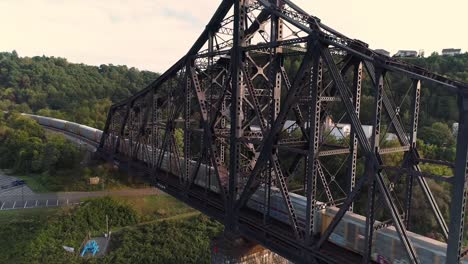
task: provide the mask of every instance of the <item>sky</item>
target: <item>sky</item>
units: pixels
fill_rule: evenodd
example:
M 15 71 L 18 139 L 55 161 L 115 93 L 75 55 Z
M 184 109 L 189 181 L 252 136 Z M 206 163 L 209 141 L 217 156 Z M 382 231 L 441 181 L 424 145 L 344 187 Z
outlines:
M 9 51 L 16 50 L 20 56 L 45 56 L 65 57 L 71 62 L 95 65 L 105 64 L 126 65 L 144 70 L 163 72 L 185 54 L 202 31 L 221 1 L 217 0 L 24 0 L 0 0 L 0 51 Z M 382 48 L 394 53 L 400 49 L 424 50 L 427 54 L 447 48 L 461 48 L 464 52 L 468 50 L 467 18 L 468 0 L 394 0 L 390 1 L 366 0 L 292 0 L 298 5 L 311 14 L 320 18 L 322 22 L 352 38 L 357 38 L 369 44 L 371 48 Z

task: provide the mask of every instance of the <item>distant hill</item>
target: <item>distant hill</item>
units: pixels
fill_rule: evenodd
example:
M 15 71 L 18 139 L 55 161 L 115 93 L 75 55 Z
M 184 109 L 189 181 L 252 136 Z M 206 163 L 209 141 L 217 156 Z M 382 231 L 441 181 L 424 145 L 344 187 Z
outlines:
M 159 76 L 157 73 L 130 68 L 126 66 L 102 65 L 98 67 L 81 64 L 70 63 L 64 58 L 39 56 L 33 57 L 19 57 L 17 53 L 13 51 L 0 53 L 0 110 L 15 110 L 25 112 L 32 112 L 71 120 L 92 126 L 102 128 L 105 122 L 107 110 L 112 103 L 123 99 L 140 90 Z

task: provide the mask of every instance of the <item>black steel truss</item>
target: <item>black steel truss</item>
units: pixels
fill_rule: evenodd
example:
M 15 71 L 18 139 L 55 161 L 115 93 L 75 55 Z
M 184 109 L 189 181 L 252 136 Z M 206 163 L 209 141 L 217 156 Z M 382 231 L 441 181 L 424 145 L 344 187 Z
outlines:
M 468 166 L 468 85 L 428 71 L 422 68 L 376 53 L 363 42 L 351 39 L 325 25 L 318 18 L 308 14 L 289 0 L 223 0 L 203 32 L 186 55 L 146 88 L 124 101 L 113 105 L 110 109 L 99 149 L 101 156 L 126 164 L 129 169 L 144 171 L 158 187 L 225 224 L 226 232 L 237 232 L 297 262 L 338 262 L 349 261 L 350 252 L 342 248 L 342 255 L 331 256 L 327 251 L 328 239 L 345 215 L 355 211 L 355 203 L 363 192 L 367 198 L 365 245 L 362 257 L 365 263 L 371 261 L 375 231 L 390 226 L 395 228 L 411 262 L 419 263 L 418 255 L 408 235 L 415 181 L 419 185 L 447 243 L 447 263 L 458 263 L 463 255 L 464 216 L 467 198 Z M 425 83 L 431 83 L 458 96 L 460 116 L 455 165 L 444 161 L 433 161 L 419 157 L 416 143 L 421 93 Z M 399 120 L 399 108 L 395 107 L 389 96 L 392 87 L 385 84 L 387 76 L 411 79 L 411 126 L 406 128 Z M 360 117 L 361 98 L 365 76 L 374 88 L 374 120 L 371 139 L 365 135 Z M 447 182 L 453 185 L 449 225 L 445 221 L 425 178 Z M 317 236 L 315 212 L 334 206 L 340 208 L 324 231 Z M 418 165 L 425 162 L 455 167 L 454 177 L 425 174 Z M 341 120 L 345 120 L 351 124 L 350 137 L 331 143 L 328 136 Z M 397 136 L 400 146 L 389 148 L 380 146 L 385 134 L 382 128 L 384 120 L 389 121 L 389 127 Z M 294 181 L 300 181 L 298 190 L 306 202 L 304 219 L 299 218 L 298 209 L 291 197 Z M 402 167 L 385 165 L 384 154 L 400 153 L 404 155 Z M 263 191 L 263 211 L 256 211 L 247 205 L 258 191 Z M 273 206 L 285 207 L 287 222 L 280 222 L 270 214 Z M 401 186 L 405 193 L 402 207 L 395 192 L 395 185 Z M 391 219 L 378 219 L 381 207 Z M 365 166 L 364 174 L 358 175 L 358 162 Z M 294 129 L 287 132 L 286 122 L 293 122 Z M 334 126 L 325 127 L 328 119 L 335 121 Z M 285 156 L 293 162 L 284 162 Z M 177 135 L 183 135 L 182 142 Z

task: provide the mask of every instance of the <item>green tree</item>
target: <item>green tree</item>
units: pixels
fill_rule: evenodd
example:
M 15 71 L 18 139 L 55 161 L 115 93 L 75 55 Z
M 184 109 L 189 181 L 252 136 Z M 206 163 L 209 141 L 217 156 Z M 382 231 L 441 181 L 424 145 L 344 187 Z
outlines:
M 435 122 L 437 123 L 433 123 L 431 127 L 425 127 L 421 128 L 419 134 L 421 139 L 423 139 L 425 143 L 440 146 L 450 146 L 454 144 L 454 138 L 452 132 L 448 126 L 448 125 L 441 122 Z

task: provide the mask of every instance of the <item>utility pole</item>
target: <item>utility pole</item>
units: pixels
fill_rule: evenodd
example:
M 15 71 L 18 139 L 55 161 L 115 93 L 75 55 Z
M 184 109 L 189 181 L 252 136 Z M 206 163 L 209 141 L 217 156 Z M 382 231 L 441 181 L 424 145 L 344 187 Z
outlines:
M 106 213 L 106 229 L 107 239 L 109 239 L 109 229 L 108 220 L 108 216 Z

